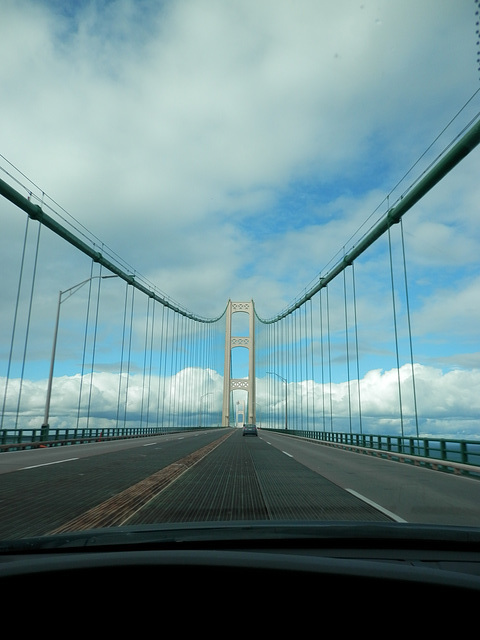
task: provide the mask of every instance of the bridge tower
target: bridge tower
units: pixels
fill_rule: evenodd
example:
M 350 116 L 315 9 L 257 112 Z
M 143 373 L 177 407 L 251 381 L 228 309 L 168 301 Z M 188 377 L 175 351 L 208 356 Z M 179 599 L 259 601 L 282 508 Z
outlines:
M 230 406 L 231 392 L 238 389 L 247 391 L 248 423 L 256 424 L 255 383 L 255 367 L 254 304 L 252 299 L 250 302 L 232 302 L 230 299 L 227 304 L 226 315 L 225 352 L 224 375 L 222 426 L 229 426 L 230 422 Z M 232 349 L 236 347 L 241 347 L 249 349 L 249 354 L 248 379 L 231 378 L 231 371 Z M 249 335 L 240 337 L 232 336 L 232 314 L 237 312 L 241 312 L 249 314 Z

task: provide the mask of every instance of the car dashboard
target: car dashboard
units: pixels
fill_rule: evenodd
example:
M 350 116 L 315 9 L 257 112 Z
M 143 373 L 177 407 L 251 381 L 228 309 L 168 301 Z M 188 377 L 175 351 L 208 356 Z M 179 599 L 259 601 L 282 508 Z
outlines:
M 195 629 L 201 617 L 219 605 L 238 602 L 245 606 L 260 605 L 270 612 L 272 629 L 293 615 L 300 617 L 302 622 L 315 621 L 318 615 L 341 615 L 343 628 L 359 623 L 350 611 L 376 616 L 381 611 L 400 612 L 425 620 L 425 602 L 431 603 L 432 610 L 428 614 L 430 629 L 443 627 L 442 607 L 459 607 L 463 610 L 480 601 L 480 532 L 466 528 L 416 527 L 402 524 L 324 525 L 305 523 L 298 525 L 276 523 L 248 524 L 211 523 L 202 525 L 149 527 L 138 529 L 121 528 L 77 533 L 6 543 L 0 549 L 0 586 L 3 594 L 13 594 L 18 605 L 18 594 L 46 593 L 63 594 L 69 601 L 78 602 L 93 594 L 101 602 L 120 599 L 130 608 L 161 606 L 164 611 L 183 609 L 182 629 Z M 233 623 L 237 630 L 246 622 Z

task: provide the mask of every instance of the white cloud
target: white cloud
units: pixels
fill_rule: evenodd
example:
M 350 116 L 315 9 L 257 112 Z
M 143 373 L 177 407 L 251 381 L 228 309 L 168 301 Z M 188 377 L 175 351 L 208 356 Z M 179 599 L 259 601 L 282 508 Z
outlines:
M 2 115 L 10 125 L 4 133 L 2 152 L 126 260 L 148 276 L 155 273 L 158 253 L 154 247 L 176 246 L 176 260 L 170 256 L 158 286 L 172 281 L 171 296 L 189 306 L 188 294 L 197 290 L 196 283 L 180 282 L 176 274 L 188 251 L 188 237 L 201 235 L 205 247 L 228 243 L 230 232 L 224 227 L 225 240 L 215 230 L 225 215 L 237 225 L 247 215 L 245 252 L 258 255 L 268 249 L 271 260 L 279 262 L 291 239 L 282 237 L 282 246 L 258 244 L 265 207 L 275 207 L 276 190 L 305 174 L 325 184 L 358 170 L 368 153 L 387 166 L 396 163 L 402 172 L 409 161 L 407 143 L 413 146 L 422 108 L 426 114 L 437 98 L 443 107 L 427 114 L 442 126 L 457 105 L 452 98 L 454 87 L 469 79 L 462 55 L 466 57 L 467 42 L 448 48 L 466 22 L 449 20 L 459 11 L 448 3 L 359 4 L 355 2 L 340 5 L 303 1 L 300 6 L 289 2 L 246 2 L 235 5 L 204 0 L 190 5 L 182 2 L 163 3 L 159 12 L 149 12 L 147 25 L 136 3 L 91 4 L 77 13 L 71 26 L 56 5 L 8 2 L 3 13 L 8 38 L 3 39 L 4 55 L 13 62 L 4 67 L 1 80 L 7 99 L 3 101 Z M 312 250 L 302 251 L 310 260 L 296 278 L 278 270 L 286 289 L 285 303 L 323 266 L 324 257 Z M 200 261 L 211 278 L 223 278 L 226 269 L 233 284 L 238 279 L 238 261 L 224 261 L 221 270 L 213 250 Z M 224 287 L 204 281 L 204 292 L 218 291 L 224 299 Z M 377 148 L 376 139 L 388 130 L 389 148 Z M 413 160 L 431 138 L 418 140 L 417 149 L 409 149 Z M 431 95 L 427 101 L 422 87 L 427 76 Z M 267 287 L 252 291 L 250 298 L 260 299 Z M 408 93 L 404 92 L 406 66 L 409 66 Z M 438 47 L 438 32 L 443 31 L 445 41 Z M 407 120 L 414 109 L 416 120 Z M 348 240 L 347 230 L 338 239 Z
M 416 332 L 424 335 L 433 334 L 444 336 L 445 340 L 454 341 L 461 344 L 463 340 L 475 335 L 476 331 L 480 325 L 480 276 L 475 278 L 450 282 L 447 287 L 439 288 L 425 300 L 424 306 L 414 315 L 413 322 Z
M 120 425 L 133 426 L 165 426 L 179 419 L 189 426 L 196 426 L 200 413 L 205 424 L 221 424 L 223 377 L 214 371 L 189 368 L 167 377 L 132 375 L 98 372 L 93 375 L 62 376 L 54 380 L 50 419 L 51 428 L 77 427 L 78 406 L 81 405 L 79 426 L 103 427 Z M 400 435 L 400 415 L 405 420 L 405 435 L 412 435 L 417 416 L 421 438 L 430 435 L 434 424 L 436 434 L 454 438 L 478 438 L 480 404 L 478 389 L 480 382 L 480 368 L 469 371 L 456 370 L 445 373 L 440 369 L 415 364 L 414 371 L 416 406 L 414 401 L 412 367 L 406 364 L 399 370 L 371 370 L 360 381 L 361 415 L 370 432 Z M 357 380 L 347 383 L 289 382 L 288 387 L 289 420 L 292 428 L 301 428 L 309 405 L 308 420 L 315 416 L 316 430 L 323 430 L 323 408 L 333 406 L 333 430 L 348 431 L 348 417 L 351 410 L 355 426 L 359 420 Z M 40 429 L 45 404 L 46 381 L 23 381 L 20 426 Z M 267 378 L 257 380 L 257 422 L 284 421 L 284 387 L 269 384 Z M 19 380 L 9 380 L 4 428 L 12 428 L 16 415 Z M 325 429 L 330 430 L 329 417 Z M 300 406 L 304 417 L 300 417 Z

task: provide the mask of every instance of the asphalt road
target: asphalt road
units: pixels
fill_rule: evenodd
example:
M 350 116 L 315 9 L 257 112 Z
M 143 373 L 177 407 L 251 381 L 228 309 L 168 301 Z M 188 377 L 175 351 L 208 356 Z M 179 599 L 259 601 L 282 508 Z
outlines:
M 207 520 L 265 519 L 382 520 L 428 524 L 480 526 L 480 481 L 342 450 L 260 429 L 258 437 L 243 438 L 240 431 L 217 430 L 14 452 L 0 453 L 0 539 L 48 534 L 66 526 L 68 531 L 97 526 Z
M 273 446 L 293 456 L 297 461 L 315 471 L 344 489 L 352 491 L 391 514 L 396 520 L 414 523 L 433 524 L 480 526 L 480 481 L 464 476 L 455 475 L 371 456 L 321 445 L 314 442 L 262 430 L 261 437 Z

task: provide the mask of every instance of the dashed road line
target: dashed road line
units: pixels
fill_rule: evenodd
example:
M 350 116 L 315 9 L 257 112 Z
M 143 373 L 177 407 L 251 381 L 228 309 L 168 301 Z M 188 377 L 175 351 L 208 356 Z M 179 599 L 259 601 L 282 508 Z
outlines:
M 28 466 L 18 469 L 20 470 L 25 470 L 30 469 L 47 466 L 78 460 L 78 457 L 74 457 L 76 458 L 73 458 L 61 460 L 44 463 L 36 465 Z
M 368 504 L 394 520 L 394 521 L 402 523 L 406 523 L 407 521 L 401 518 L 392 512 L 388 510 L 355 491 L 351 489 L 344 489 L 351 494 L 355 496 Z

